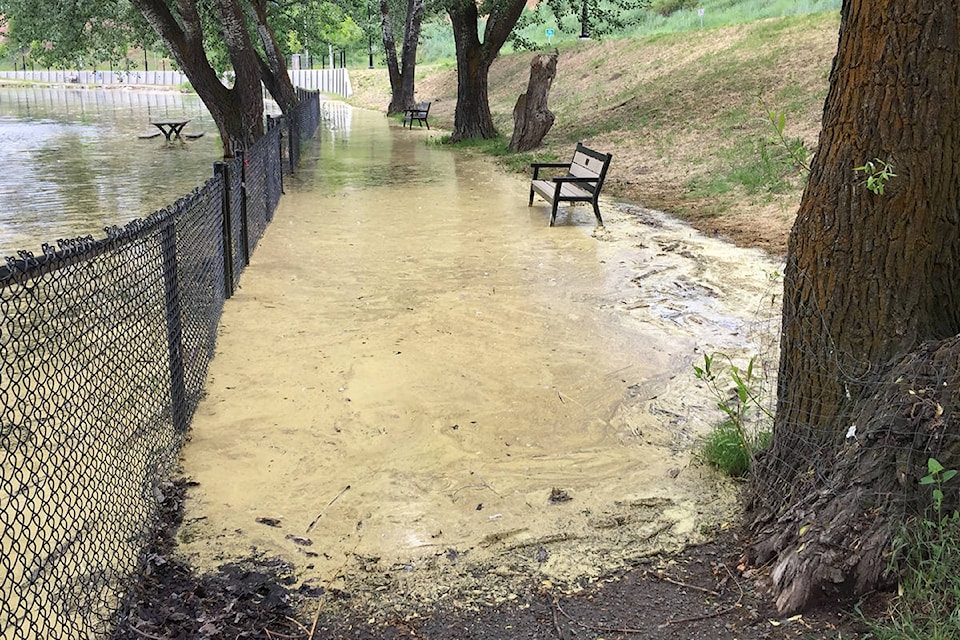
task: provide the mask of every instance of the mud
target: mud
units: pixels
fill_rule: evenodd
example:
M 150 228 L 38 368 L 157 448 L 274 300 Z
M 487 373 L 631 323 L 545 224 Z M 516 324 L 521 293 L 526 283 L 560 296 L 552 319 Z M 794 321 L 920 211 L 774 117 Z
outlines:
M 733 248 L 650 211 L 606 200 L 602 209 L 607 228 L 597 229 L 589 208 L 563 209 L 556 228 L 547 227 L 549 211 L 541 201 L 528 208 L 526 182 L 497 172 L 489 162 L 427 142 L 437 134 L 403 129 L 382 115 L 330 104 L 325 127 L 296 176 L 286 181 L 286 195 L 225 313 L 208 382 L 183 459 L 191 482 L 178 551 L 202 569 L 260 554 L 293 564 L 300 584 L 353 593 L 352 606 L 376 616 L 394 616 L 431 602 L 509 600 L 516 585 L 532 575 L 553 586 L 583 587 L 642 556 L 696 542 L 737 518 L 735 487 L 691 459 L 692 445 L 717 417 L 714 401 L 692 376 L 691 364 L 717 349 L 741 359 L 771 349 L 768 324 L 779 303 L 778 264 L 760 252 Z

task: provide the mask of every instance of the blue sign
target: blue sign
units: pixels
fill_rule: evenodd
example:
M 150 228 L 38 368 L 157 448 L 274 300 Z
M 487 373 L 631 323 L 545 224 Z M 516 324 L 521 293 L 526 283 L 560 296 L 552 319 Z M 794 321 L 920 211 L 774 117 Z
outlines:
M 556 34 L 555 33 L 554 29 L 546 29 L 545 31 L 547 38 L 552 37 Z

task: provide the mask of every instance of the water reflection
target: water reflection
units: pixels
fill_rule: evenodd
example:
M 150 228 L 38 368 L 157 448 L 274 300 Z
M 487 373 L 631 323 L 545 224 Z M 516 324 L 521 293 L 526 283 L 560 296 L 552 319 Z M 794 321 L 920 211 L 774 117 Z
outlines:
M 53 243 L 56 239 L 90 234 L 102 238 L 104 226 L 119 224 L 147 215 L 200 185 L 212 173 L 212 165 L 222 154 L 216 128 L 210 116 L 197 97 L 170 91 L 156 92 L 55 87 L 0 88 L 0 218 L 0 256 L 10 255 L 21 249 L 37 251 L 43 242 Z M 163 138 L 141 139 L 139 135 L 151 132 L 150 118 L 183 117 L 192 118 L 185 131 L 206 134 L 199 139 L 167 143 Z

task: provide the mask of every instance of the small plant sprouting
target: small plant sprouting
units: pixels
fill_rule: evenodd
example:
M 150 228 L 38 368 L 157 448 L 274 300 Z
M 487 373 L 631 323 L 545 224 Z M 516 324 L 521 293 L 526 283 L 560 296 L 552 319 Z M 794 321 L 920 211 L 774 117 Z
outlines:
M 706 383 L 711 394 L 716 398 L 718 407 L 726 416 L 705 439 L 701 452 L 702 459 L 734 477 L 744 476 L 748 473 L 757 452 L 770 444 L 771 432 L 763 429 L 755 431 L 750 428 L 748 414 L 753 409 L 757 409 L 772 421 L 773 416 L 761 400 L 760 379 L 755 370 L 756 356 L 752 357 L 745 369 L 736 366 L 729 357 L 723 354 L 704 354 L 703 366 L 693 365 L 695 377 Z M 726 378 L 720 374 L 725 367 L 734 386 L 730 394 L 721 387 L 721 380 Z M 718 357 L 726 360 L 726 367 L 717 362 Z
M 919 484 L 924 485 L 934 485 L 932 493 L 934 508 L 939 520 L 942 510 L 942 505 L 944 497 L 942 486 L 951 479 L 956 476 L 958 470 L 952 469 L 945 469 L 939 461 L 933 458 L 928 458 L 928 474 L 920 479 Z
M 956 510 L 944 513 L 944 485 L 957 475 L 957 470 L 947 469 L 936 459 L 928 458 L 926 475 L 920 478 L 919 484 L 931 487 L 932 509 L 928 508 L 924 516 L 904 522 L 895 538 L 890 559 L 889 570 L 900 577 L 897 599 L 892 600 L 888 614 L 881 620 L 865 620 L 871 631 L 871 637 L 877 640 L 944 640 L 960 637 L 960 514 Z
M 897 177 L 893 164 L 875 157 L 873 161 L 868 161 L 863 165 L 858 167 L 854 167 L 854 172 L 863 172 L 866 178 L 865 183 L 867 189 L 877 195 L 883 195 L 887 184 L 891 178 Z
M 791 165 L 796 169 L 797 173 L 805 176 L 809 174 L 810 168 L 807 160 L 808 156 L 808 151 L 801 138 L 788 139 L 784 133 L 786 124 L 786 115 L 782 112 L 777 112 L 770 110 L 766 110 L 767 117 L 773 127 L 778 139 L 779 144 L 783 147 L 787 154 Z

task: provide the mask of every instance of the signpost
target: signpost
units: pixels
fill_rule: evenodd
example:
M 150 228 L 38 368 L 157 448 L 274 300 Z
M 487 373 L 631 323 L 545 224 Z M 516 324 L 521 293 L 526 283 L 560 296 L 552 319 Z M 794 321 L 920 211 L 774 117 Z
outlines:
M 701 9 L 698 9 L 698 14 L 700 23 L 700 27 L 702 30 L 703 26 L 703 18 L 705 10 L 703 8 L 699 8 Z
M 548 44 L 551 44 L 551 40 L 554 35 L 555 35 L 555 30 L 553 29 L 549 29 L 549 28 L 544 31 L 548 40 Z

